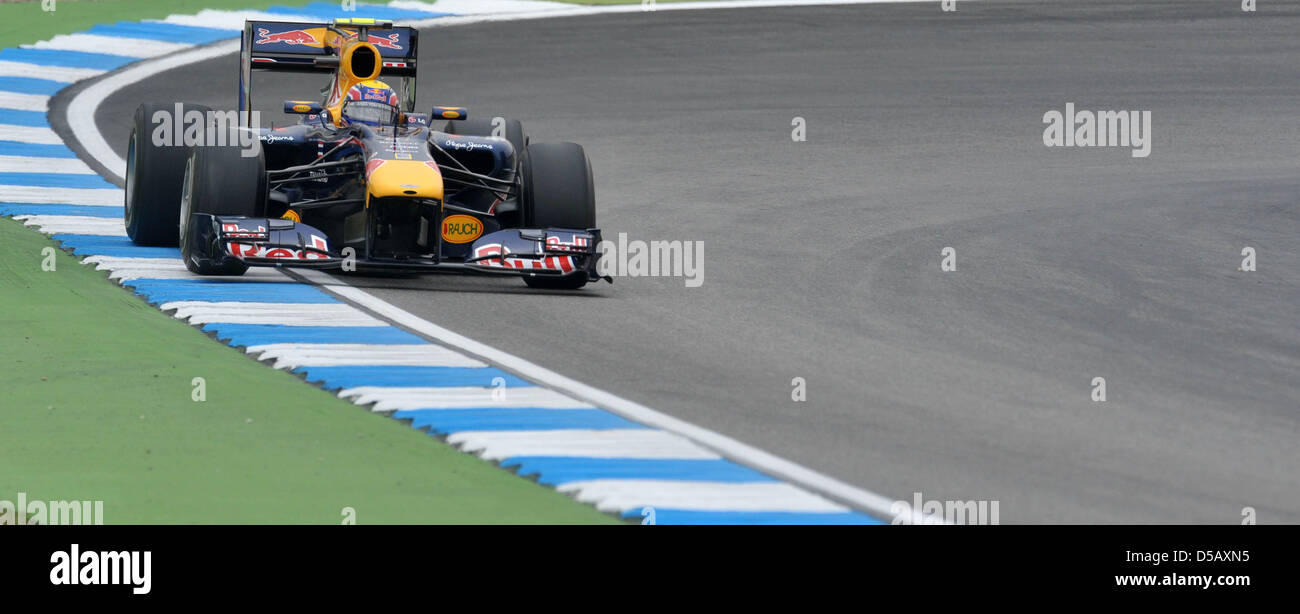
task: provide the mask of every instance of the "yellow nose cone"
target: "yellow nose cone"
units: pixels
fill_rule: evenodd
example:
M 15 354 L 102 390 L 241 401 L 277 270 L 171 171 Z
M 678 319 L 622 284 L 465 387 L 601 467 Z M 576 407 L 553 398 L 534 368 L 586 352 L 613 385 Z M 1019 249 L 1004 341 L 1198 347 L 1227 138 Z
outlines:
M 401 160 L 374 160 L 369 163 L 367 170 L 368 190 L 371 196 L 376 198 L 395 197 L 428 198 L 442 200 L 444 195 L 443 179 L 433 162 Z

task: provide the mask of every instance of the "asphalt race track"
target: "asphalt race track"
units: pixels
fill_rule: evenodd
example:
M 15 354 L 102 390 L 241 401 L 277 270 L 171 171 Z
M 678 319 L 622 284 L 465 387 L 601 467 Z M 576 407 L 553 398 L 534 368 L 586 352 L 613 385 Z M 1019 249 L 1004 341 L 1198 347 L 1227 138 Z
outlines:
M 890 497 L 1000 501 L 1001 522 L 1237 523 L 1251 506 L 1261 522 L 1300 522 L 1300 142 L 1300 5 L 1260 1 L 1258 14 L 1243 13 L 1236 1 L 1197 2 L 959 3 L 957 12 L 942 12 L 939 3 L 646 13 L 434 28 L 422 34 L 420 111 L 435 104 L 466 105 L 474 115 L 519 117 L 534 139 L 584 143 L 596 172 L 600 224 L 607 238 L 704 241 L 704 284 L 690 289 L 681 278 L 623 278 L 576 293 L 534 292 L 515 279 L 354 278 L 370 292 L 422 317 L 570 376 Z M 181 99 L 230 110 L 236 105 L 237 59 L 232 56 L 184 68 L 120 92 L 102 107 L 97 123 L 123 154 L 133 110 L 140 101 Z M 1136 159 L 1127 147 L 1050 148 L 1043 146 L 1044 113 L 1077 109 L 1152 111 L 1151 156 Z M 287 123 L 280 101 L 316 97 L 320 77 L 262 77 L 255 93 L 265 118 Z M 794 377 L 807 380 L 807 402 L 790 400 Z M 1256 249 L 1257 271 L 1239 271 L 1246 246 Z M 791 139 L 793 118 L 806 119 L 807 141 Z M 956 271 L 940 270 L 944 247 L 955 248 Z M 1106 402 L 1092 400 L 1094 377 L 1106 378 Z

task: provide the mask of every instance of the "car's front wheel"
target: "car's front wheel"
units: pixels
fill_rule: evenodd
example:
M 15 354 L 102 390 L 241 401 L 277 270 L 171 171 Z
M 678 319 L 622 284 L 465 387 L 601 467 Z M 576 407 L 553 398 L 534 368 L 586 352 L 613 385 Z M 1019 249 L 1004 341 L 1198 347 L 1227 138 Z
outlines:
M 527 224 L 538 229 L 557 228 L 583 230 L 595 228 L 596 220 L 594 181 L 590 163 L 582 146 L 574 143 L 540 143 L 527 145 L 527 165 L 525 175 L 525 204 Z M 561 277 L 543 276 L 523 277 L 529 287 L 553 289 L 579 289 L 587 283 L 588 277 L 585 270 Z
M 213 259 L 202 254 L 193 241 L 190 226 L 193 213 L 203 213 L 221 216 L 257 217 L 266 214 L 267 184 L 264 154 L 259 145 L 255 156 L 245 155 L 248 150 L 233 146 L 194 147 L 185 166 L 183 187 L 181 191 L 179 241 L 183 259 L 188 270 L 199 275 L 242 275 L 249 267 L 238 259 L 231 257 Z

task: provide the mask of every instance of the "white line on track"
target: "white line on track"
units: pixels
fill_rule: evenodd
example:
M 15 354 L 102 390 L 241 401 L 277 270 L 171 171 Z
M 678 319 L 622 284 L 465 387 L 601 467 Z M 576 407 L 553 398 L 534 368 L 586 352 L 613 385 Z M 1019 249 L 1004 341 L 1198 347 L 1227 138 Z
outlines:
M 125 175 L 126 163 L 106 141 L 94 123 L 94 115 L 103 101 L 116 92 L 167 70 L 238 52 L 240 41 L 235 39 L 166 56 L 152 61 L 136 64 L 120 72 L 111 74 L 77 93 L 66 109 L 68 124 L 87 154 L 119 178 Z
M 587 401 L 632 420 L 684 436 L 727 457 L 775 476 L 829 495 L 875 513 L 885 519 L 893 518 L 891 510 L 895 500 L 858 488 L 720 434 L 667 415 L 645 406 L 577 381 L 541 366 L 436 325 L 321 271 L 294 271 L 323 289 L 364 308 L 383 318 L 448 346 L 455 347 L 520 374 L 524 377 Z
M 699 445 L 746 465 L 872 513 L 886 521 L 898 513 L 895 500 L 846 483 L 715 432 L 697 426 L 572 379 L 422 319 L 327 274 L 304 269 L 299 276 L 396 324 L 500 365 L 537 382 L 665 432 L 646 430 L 574 431 L 583 435 L 563 441 L 564 431 L 531 431 L 524 433 L 479 432 L 453 434 L 448 440 L 491 460 L 524 455 L 563 455 L 579 442 L 589 445 L 593 437 L 609 443 L 610 457 L 637 457 L 636 438 L 647 438 L 657 442 L 676 441 L 679 448 L 699 450 L 691 458 L 713 458 L 716 454 L 700 449 Z M 135 65 L 98 81 L 77 94 L 66 109 L 66 121 L 86 152 L 119 177 L 125 173 L 125 162 L 106 142 L 93 121 L 100 104 L 115 92 L 167 70 L 238 52 L 238 39 L 178 53 Z M 532 12 L 435 18 L 410 22 L 417 27 L 447 27 L 477 22 L 519 20 L 641 11 L 640 5 L 581 7 Z M 893 2 L 931 2 L 935 0 L 741 0 L 725 2 L 704 2 L 657 5 L 657 11 L 886 3 Z M 284 323 L 283 313 L 250 313 L 247 303 L 240 303 L 217 316 L 223 322 Z M 206 315 L 199 311 L 188 311 L 191 323 L 201 323 Z M 919 524 L 926 520 L 918 510 L 910 510 L 911 522 Z M 339 319 L 326 316 L 319 320 L 335 322 Z M 303 312 L 304 305 L 288 305 Z M 332 306 L 310 305 L 312 310 Z

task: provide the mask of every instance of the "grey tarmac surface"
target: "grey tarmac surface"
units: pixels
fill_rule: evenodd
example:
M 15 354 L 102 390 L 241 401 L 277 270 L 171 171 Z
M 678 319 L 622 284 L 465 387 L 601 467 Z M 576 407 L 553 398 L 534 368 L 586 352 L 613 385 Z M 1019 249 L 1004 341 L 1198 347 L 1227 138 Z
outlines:
M 900 499 L 997 500 L 1003 523 L 1239 523 L 1243 507 L 1255 507 L 1260 522 L 1300 522 L 1300 161 L 1300 6 L 1264 2 L 1250 15 L 1233 2 L 960 3 L 953 14 L 928 4 L 643 13 L 427 29 L 422 38 L 420 105 L 466 105 L 476 115 L 519 117 L 536 141 L 582 142 L 594 162 L 601 226 L 609 238 L 705 241 L 704 286 L 688 289 L 681 278 L 624 278 L 576 293 L 540 293 L 510 279 L 357 278 L 352 283 L 427 319 L 591 384 L 759 447 L 854 484 Z M 114 95 L 95 120 L 123 151 L 132 111 L 143 99 L 184 100 L 234 108 L 237 61 L 232 56 L 174 71 Z M 1150 110 L 1154 134 L 1151 156 L 1134 159 L 1128 147 L 1046 148 L 1042 116 L 1071 102 L 1086 110 Z M 314 97 L 319 78 L 262 76 L 256 95 L 266 119 L 278 118 L 281 99 Z M 1258 271 L 1238 272 L 1246 245 L 1257 250 Z M 807 402 L 790 401 L 794 377 L 807 380 Z M 940 271 L 942 248 L 955 248 L 957 270 Z M 1092 401 L 1093 377 L 1106 378 L 1107 401 Z M 791 140 L 793 118 L 806 119 L 807 141 Z

